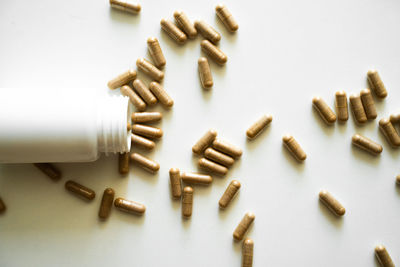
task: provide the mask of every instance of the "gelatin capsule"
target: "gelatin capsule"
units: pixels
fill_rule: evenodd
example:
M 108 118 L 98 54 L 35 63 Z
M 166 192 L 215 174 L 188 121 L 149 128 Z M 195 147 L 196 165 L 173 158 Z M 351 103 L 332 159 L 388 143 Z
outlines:
M 210 129 L 193 145 L 192 150 L 193 153 L 198 154 L 200 155 L 208 146 L 212 144 L 217 135 L 217 133 L 215 130 L 211 129 Z
M 155 66 L 150 62 L 147 60 L 143 58 L 139 58 L 136 62 L 137 68 L 150 77 L 155 80 L 159 82 L 164 78 L 164 73 Z
M 328 191 L 324 190 L 322 190 L 321 192 L 320 190 L 319 197 L 320 201 L 330 209 L 335 215 L 339 216 L 343 216 L 345 213 L 345 209 L 340 202 L 335 199 Z
M 395 124 L 400 123 L 400 113 L 396 114 L 394 114 L 390 115 L 390 120 L 392 124 Z
M 270 115 L 262 115 L 262 117 L 260 118 L 254 123 L 250 126 L 246 132 L 247 137 L 250 139 L 252 139 L 259 135 L 266 127 L 268 125 L 272 122 L 273 117 Z
M 132 127 L 132 132 L 135 134 L 150 138 L 161 138 L 163 135 L 163 131 L 160 129 L 155 127 L 139 124 L 133 124 Z
M 193 192 L 194 192 L 193 188 L 189 186 L 185 186 L 183 190 L 182 205 L 182 216 L 187 218 L 191 217 L 192 213 L 193 201 Z
M 4 202 L 0 196 L 0 214 L 5 212 L 6 210 L 6 206 Z
M 58 181 L 61 177 L 61 173 L 53 164 L 47 163 L 34 163 L 35 168 L 36 167 L 50 178 L 55 181 Z
M 392 260 L 385 246 L 381 245 L 379 245 L 375 247 L 375 254 L 379 262 L 382 267 L 395 267 L 395 265 Z
M 146 149 L 150 150 L 154 149 L 156 143 L 148 139 L 138 135 L 134 134 L 132 134 L 131 137 L 132 144 L 139 146 Z
M 148 123 L 160 121 L 163 118 L 162 113 L 158 112 L 133 112 L 131 115 L 132 122 L 135 123 Z
M 223 65 L 227 62 L 228 58 L 221 50 L 209 41 L 207 40 L 203 40 L 201 43 L 201 47 L 202 51 L 206 54 L 213 60 L 217 63 L 221 65 Z
M 228 167 L 232 166 L 235 160 L 231 157 L 220 152 L 212 148 L 207 148 L 204 153 L 204 156 L 208 159 L 214 161 L 227 167 Z
M 136 79 L 137 75 L 136 71 L 133 69 L 129 69 L 129 70 L 119 75 L 113 79 L 108 82 L 108 87 L 111 89 L 116 89 L 123 86 L 124 85 L 128 84 L 131 81 L 135 79 Z
M 122 198 L 116 198 L 114 202 L 114 206 L 119 209 L 126 212 L 130 213 L 137 214 L 141 215 L 145 213 L 146 209 L 146 208 L 143 204 L 133 201 Z
M 348 109 L 347 96 L 345 92 L 343 91 L 339 91 L 335 93 L 335 100 L 336 98 L 335 105 L 337 114 L 337 118 L 339 122 L 345 122 L 347 121 L 349 116 L 348 113 Z
M 123 85 L 120 90 L 122 95 L 130 97 L 129 98 L 131 103 L 135 106 L 137 110 L 142 111 L 144 111 L 145 110 L 147 106 L 145 102 L 136 94 L 130 86 L 126 85 Z
M 399 185 L 400 185 L 400 173 L 398 176 L 397 174 L 396 180 L 396 184 Z
M 187 16 L 183 11 L 175 11 L 174 13 L 174 17 L 178 26 L 183 30 L 190 39 L 194 39 L 197 35 L 197 31 L 196 29 Z
M 182 172 L 181 175 L 181 179 L 184 183 L 193 184 L 198 184 L 207 185 L 211 184 L 213 179 L 212 178 L 210 175 L 205 175 L 196 173 L 186 172 Z
M 226 189 L 219 201 L 219 207 L 222 208 L 226 208 L 232 200 L 239 190 L 241 186 L 240 182 L 236 180 L 232 180 Z
M 253 258 L 254 242 L 251 238 L 247 238 L 243 241 L 242 254 L 242 267 L 252 267 L 253 265 Z
M 237 31 L 239 27 L 236 21 L 229 10 L 228 10 L 226 6 L 222 4 L 220 4 L 215 7 L 216 13 L 219 18 L 223 23 L 227 29 L 231 32 L 233 32 Z
M 376 70 L 370 70 L 367 72 L 367 76 L 369 84 L 372 90 L 374 90 L 375 93 L 377 97 L 382 99 L 386 97 L 387 95 L 387 91 L 380 77 L 380 76 Z
M 172 195 L 175 198 L 180 198 L 182 193 L 181 185 L 181 181 L 180 170 L 177 168 L 171 168 L 169 171 L 170 179 L 170 183 Z
M 228 170 L 226 167 L 214 162 L 209 160 L 205 158 L 201 158 L 200 160 L 199 158 L 198 165 L 199 167 L 214 173 L 220 175 L 226 175 L 228 171 Z
M 156 97 L 162 105 L 168 108 L 170 108 L 173 106 L 174 102 L 173 100 L 163 88 L 159 83 L 155 82 L 151 82 L 149 86 L 149 88 L 151 91 Z
M 216 44 L 220 41 L 221 37 L 221 35 L 212 27 L 204 21 L 203 20 L 199 20 L 194 22 L 194 25 L 198 32 L 206 39 L 210 41 L 215 44 Z
M 187 41 L 187 37 L 185 33 L 178 28 L 175 24 L 168 20 L 164 19 L 162 19 L 160 23 L 163 30 L 174 40 L 179 44 L 183 44 Z
M 383 133 L 389 143 L 392 147 L 396 147 L 400 146 L 400 137 L 398 133 L 389 119 L 384 118 L 379 121 L 379 127 L 380 129 Z
M 65 183 L 65 188 L 69 191 L 88 200 L 93 200 L 95 197 L 95 193 L 93 190 L 86 187 L 82 185 L 71 180 L 70 180 Z
M 282 139 L 285 146 L 289 151 L 298 161 L 302 161 L 306 160 L 307 156 L 305 152 L 294 138 L 293 136 L 289 135 L 284 135 Z
M 242 150 L 239 148 L 223 140 L 219 139 L 215 139 L 212 144 L 213 148 L 219 151 L 235 158 L 241 157 L 242 153 Z
M 123 175 L 129 173 L 129 160 L 130 156 L 129 152 L 125 153 L 119 153 L 119 163 L 118 165 L 119 169 L 119 173 Z
M 353 112 L 353 114 L 357 122 L 357 123 L 361 124 L 367 122 L 367 117 L 364 108 L 362 104 L 361 98 L 359 94 L 354 94 L 349 97 L 350 103 L 351 108 Z
M 106 188 L 104 191 L 102 198 L 98 215 L 101 219 L 105 219 L 108 218 L 111 211 L 111 209 L 114 199 L 115 193 L 113 189 L 111 188 Z
M 243 238 L 248 229 L 255 219 L 255 214 L 251 212 L 247 212 L 244 216 L 241 221 L 238 225 L 234 231 L 233 236 L 233 238 L 237 241 L 241 241 Z
M 368 138 L 365 137 L 359 134 L 355 134 L 352 138 L 352 144 L 366 151 L 376 155 L 381 153 L 383 150 L 382 146 Z
M 141 7 L 140 4 L 134 3 L 128 0 L 109 0 L 111 7 L 117 9 L 128 12 L 134 14 L 136 14 L 140 12 L 141 11 Z
M 370 90 L 368 89 L 362 89 L 360 93 L 360 97 L 364 108 L 365 114 L 366 112 L 367 119 L 373 120 L 374 119 L 377 117 L 377 112 L 376 110 L 374 101 Z
M 137 153 L 133 153 L 132 152 L 131 157 L 132 162 L 136 163 L 141 167 L 146 170 L 152 173 L 153 173 L 157 172 L 160 168 L 160 165 L 156 162 L 144 156 Z
M 154 105 L 157 103 L 157 99 L 152 93 L 149 89 L 141 80 L 137 79 L 133 82 L 133 86 L 136 91 L 148 105 Z
M 166 60 L 164 56 L 160 45 L 158 39 L 154 37 L 151 37 L 147 39 L 147 43 L 149 52 L 153 60 L 154 64 L 157 68 L 161 68 L 165 66 L 166 64 Z
M 204 57 L 200 57 L 198 60 L 198 69 L 201 83 L 203 88 L 206 89 L 211 89 L 213 85 L 213 79 L 211 71 L 208 60 Z
M 321 97 L 314 97 L 312 101 L 313 105 L 313 106 L 318 112 L 324 121 L 328 124 L 333 124 L 336 120 L 336 115 Z

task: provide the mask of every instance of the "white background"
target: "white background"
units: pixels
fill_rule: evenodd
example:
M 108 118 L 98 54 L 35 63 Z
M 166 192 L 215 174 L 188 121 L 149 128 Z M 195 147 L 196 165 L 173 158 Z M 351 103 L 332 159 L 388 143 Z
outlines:
M 254 266 L 377 266 L 373 249 L 378 243 L 386 245 L 395 263 L 400 264 L 400 189 L 395 186 L 395 176 L 400 173 L 399 159 L 400 149 L 392 150 L 378 129 L 378 120 L 399 109 L 400 63 L 400 2 L 395 0 L 381 1 L 363 0 L 311 1 L 225 1 L 240 25 L 237 34 L 230 34 L 215 16 L 215 1 L 142 1 L 142 12 L 137 16 L 112 10 L 106 0 L 35 1 L 1 0 L 0 5 L 0 87 L 41 87 L 49 89 L 49 93 L 38 97 L 56 98 L 59 87 L 94 87 L 107 92 L 107 81 L 135 64 L 137 57 L 148 57 L 146 39 L 151 36 L 159 38 L 166 60 L 164 87 L 176 101 L 173 109 L 153 108 L 163 112 L 164 118 L 158 126 L 164 130 L 164 136 L 152 153 L 141 151 L 161 164 L 159 174 L 151 175 L 133 165 L 128 177 L 121 177 L 117 171 L 117 157 L 102 157 L 98 162 L 78 164 L 57 164 L 64 176 L 60 182 L 53 182 L 31 165 L 0 165 L 0 195 L 7 204 L 8 211 L 0 217 L 0 266 L 241 266 L 241 243 L 232 242 L 232 232 L 246 211 L 254 211 L 257 219 L 248 234 L 255 241 Z M 197 171 L 197 158 L 192 156 L 191 146 L 208 128 L 216 128 L 220 137 L 243 148 L 244 154 L 225 177 L 216 177 L 210 187 L 195 187 L 193 215 L 187 222 L 181 219 L 180 203 L 170 199 L 168 169 L 174 166 L 186 171 Z M 179 47 L 161 30 L 159 23 L 162 17 L 171 18 L 175 9 L 183 9 L 192 20 L 202 18 L 215 27 L 223 36 L 219 46 L 230 58 L 224 68 L 211 63 L 215 87 L 207 93 L 200 88 L 197 70 L 201 36 Z M 311 106 L 312 96 L 320 95 L 333 107 L 335 90 L 343 89 L 349 94 L 366 87 L 366 71 L 371 68 L 378 69 L 389 93 L 385 101 L 377 101 L 378 119 L 357 127 L 352 116 L 345 125 L 326 126 Z M 100 222 L 97 217 L 102 191 L 109 186 L 114 188 L 117 195 L 143 203 L 148 207 L 142 218 L 113 209 L 108 221 Z M 351 136 L 357 131 L 384 145 L 382 156 L 374 157 L 351 146 Z M 318 200 L 318 192 L 322 189 L 330 190 L 348 209 L 343 219 L 336 219 Z M 308 154 L 305 164 L 298 164 L 282 146 L 281 137 L 286 133 L 293 134 Z M 254 141 L 246 142 L 245 129 L 264 112 L 275 116 L 269 128 Z M 67 179 L 73 179 L 95 190 L 97 195 L 94 201 L 88 203 L 66 192 L 63 185 Z M 240 193 L 226 211 L 219 211 L 217 202 L 231 179 L 242 181 Z

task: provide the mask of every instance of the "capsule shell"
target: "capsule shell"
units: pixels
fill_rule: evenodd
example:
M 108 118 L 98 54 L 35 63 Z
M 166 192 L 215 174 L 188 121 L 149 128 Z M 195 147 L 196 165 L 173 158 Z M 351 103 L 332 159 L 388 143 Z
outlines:
M 235 32 L 237 31 L 239 27 L 236 21 L 229 10 L 228 10 L 226 6 L 222 4 L 220 4 L 215 7 L 216 13 L 219 18 L 223 23 L 227 29 L 231 32 Z
M 186 172 L 182 172 L 181 175 L 181 179 L 184 183 L 191 184 L 198 184 L 207 185 L 211 184 L 213 179 L 212 178 L 210 175 L 205 175 L 196 173 Z
M 345 213 L 345 209 L 340 202 L 335 199 L 328 191 L 324 190 L 322 190 L 321 192 L 320 190 L 319 197 L 320 201 L 330 209 L 335 215 L 339 216 L 343 216 Z
M 139 95 L 136 94 L 130 86 L 126 85 L 123 85 L 120 90 L 122 95 L 127 96 L 129 97 L 130 101 L 135 107 L 138 111 L 143 111 L 145 110 L 147 106 L 145 102 L 141 99 Z
M 216 150 L 212 148 L 207 148 L 204 153 L 205 158 L 214 161 L 227 167 L 228 167 L 232 166 L 235 160 L 231 157 Z
M 184 190 L 183 188 L 182 207 L 182 216 L 187 218 L 191 217 L 192 213 L 193 201 L 193 192 L 194 192 L 193 188 L 189 186 L 185 186 Z
M 235 158 L 237 158 L 241 157 L 242 154 L 242 150 L 239 148 L 223 140 L 219 139 L 215 139 L 212 144 L 213 148 L 219 151 Z
M 132 127 L 132 132 L 137 135 L 139 135 L 150 138 L 155 139 L 161 138 L 163 135 L 163 131 L 160 129 L 155 127 L 139 124 L 133 124 Z
M 178 26 L 183 30 L 190 39 L 194 39 L 197 35 L 197 31 L 196 29 L 187 16 L 183 11 L 175 11 L 174 13 L 174 17 Z
M 161 28 L 175 41 L 179 44 L 183 44 L 187 41 L 187 37 L 185 33 L 178 28 L 175 24 L 168 20 L 164 19 L 162 19 L 160 23 L 161 24 Z
M 203 40 L 201 43 L 201 47 L 202 51 L 206 54 L 217 63 L 221 65 L 224 65 L 227 61 L 228 59 L 226 55 L 217 47 L 209 41 L 207 40 Z
M 385 246 L 381 245 L 379 245 L 375 247 L 375 254 L 379 262 L 382 267 L 395 267 L 395 265 L 390 256 Z
M 156 97 L 164 107 L 170 108 L 173 106 L 174 102 L 173 100 L 163 88 L 159 83 L 155 82 L 151 82 L 149 86 L 149 88 L 151 91 Z
M 233 236 L 233 238 L 237 241 L 241 241 L 243 238 L 248 229 L 255 219 L 255 214 L 251 212 L 247 212 L 244 216 L 241 221 L 238 225 L 234 231 Z
M 314 97 L 312 101 L 313 102 L 313 106 L 318 112 L 323 120 L 328 124 L 333 124 L 335 121 L 336 123 L 336 116 L 335 114 L 322 98 L 318 97 Z
M 198 69 L 201 83 L 203 88 L 206 89 L 211 89 L 213 85 L 213 79 L 211 71 L 208 60 L 204 57 L 200 57 L 198 60 Z
M 127 84 L 131 81 L 135 79 L 136 79 L 137 75 L 136 71 L 133 69 L 129 69 L 129 70 L 119 75 L 113 79 L 108 82 L 108 87 L 111 89 L 116 89 L 122 86 Z
M 215 130 L 211 129 L 210 128 L 195 144 L 192 148 L 192 152 L 199 155 L 213 142 L 217 135 L 217 133 Z
M 50 178 L 55 181 L 57 181 L 61 179 L 61 173 L 53 164 L 47 163 L 34 163 L 35 168 L 36 167 Z
M 149 52 L 153 60 L 154 64 L 157 68 L 161 68 L 165 66 L 166 64 L 166 60 L 164 56 L 160 45 L 158 39 L 154 37 L 151 37 L 147 39 L 147 43 Z
M 148 123 L 160 121 L 163 118 L 162 113 L 158 112 L 133 112 L 131 115 L 132 122 L 135 123 Z
M 383 150 L 382 146 L 368 138 L 363 136 L 359 134 L 355 134 L 352 138 L 352 144 L 372 154 L 376 155 L 380 154 Z
M 116 198 L 114 202 L 114 206 L 119 209 L 126 212 L 140 215 L 144 214 L 146 210 L 146 208 L 143 204 L 133 201 L 122 198 Z
M 212 27 L 208 24 L 202 20 L 198 20 L 200 21 L 195 21 L 194 25 L 198 32 L 206 39 L 210 41 L 215 44 L 216 44 L 220 41 L 221 37 L 221 35 Z
M 120 174 L 124 175 L 128 173 L 129 173 L 129 160 L 130 156 L 129 152 L 125 153 L 120 153 L 119 156 L 119 162 L 118 166 L 119 172 Z
M 396 184 L 399 185 L 400 185 L 400 173 L 398 176 L 397 174 L 396 180 Z
M 132 83 L 132 84 L 137 93 L 139 94 L 146 103 L 148 105 L 155 105 L 157 102 L 157 98 L 153 95 L 149 89 L 141 80 L 137 79 Z
M 146 149 L 150 150 L 154 149 L 156 143 L 148 139 L 138 135 L 134 134 L 131 135 L 131 140 L 132 144 L 139 146 Z
M 198 165 L 199 167 L 214 173 L 220 175 L 226 175 L 228 171 L 228 170 L 226 167 L 214 162 L 209 160 L 205 158 L 201 158 L 198 162 Z
M 125 11 L 130 13 L 135 14 L 139 13 L 141 11 L 141 7 L 140 4 L 132 3 L 131 1 L 127 0 L 109 0 L 111 7 L 120 10 Z
M 100 219 L 107 219 L 109 216 L 114 199 L 115 193 L 113 189 L 111 188 L 106 188 L 104 191 L 102 198 L 98 215 Z
M 301 162 L 302 161 L 306 160 L 307 156 L 303 149 L 301 147 L 298 143 L 293 136 L 289 135 L 285 135 L 282 139 L 285 146 L 296 159 Z
M 262 117 L 260 118 L 254 123 L 250 126 L 246 132 L 246 134 L 249 139 L 253 139 L 261 133 L 266 127 L 268 125 L 272 122 L 272 118 L 273 119 L 271 115 L 262 115 Z
M 70 180 L 65 183 L 65 188 L 69 191 L 75 194 L 88 200 L 93 200 L 95 197 L 95 193 L 93 190 L 86 187 L 82 185 L 71 180 Z
M 348 113 L 348 109 L 347 96 L 345 92 L 343 91 L 339 91 L 335 93 L 335 100 L 336 98 L 335 105 L 337 114 L 337 118 L 339 122 L 345 122 L 347 121 L 349 116 Z
M 236 180 L 232 180 L 231 182 L 226 189 L 219 201 L 219 207 L 222 209 L 227 207 L 239 190 L 241 186 L 240 182 Z
M 157 171 L 160 169 L 160 165 L 156 162 L 144 156 L 137 153 L 133 153 L 132 152 L 131 157 L 132 162 L 136 163 L 141 167 L 146 170 L 152 173 L 158 172 Z
M 353 114 L 357 122 L 357 123 L 361 124 L 367 122 L 367 117 L 364 108 L 362 104 L 361 98 L 359 94 L 355 95 L 356 94 L 349 96 L 350 104 L 351 108 L 353 112 Z
M 374 90 L 375 93 L 377 97 L 382 99 L 386 97 L 387 95 L 387 91 L 380 77 L 380 76 L 376 70 L 370 70 L 367 72 L 367 76 L 369 84 L 372 90 Z
M 0 196 L 0 214 L 4 213 L 6 210 L 6 206 L 4 202 Z
M 253 265 L 253 258 L 254 242 L 251 238 L 247 238 L 243 241 L 242 252 L 242 267 L 252 267 Z
M 155 66 L 152 63 L 147 60 L 143 58 L 139 58 L 136 62 L 136 64 L 137 68 L 150 77 L 155 80 L 159 82 L 164 78 L 164 73 Z
M 372 120 L 376 118 L 377 116 L 377 112 L 376 110 L 374 101 L 370 90 L 368 89 L 362 89 L 360 93 L 360 97 L 364 108 L 365 114 L 366 112 L 367 119 Z
M 181 198 L 182 191 L 181 187 L 181 183 L 180 170 L 176 168 L 172 168 L 169 170 L 170 180 L 171 192 L 173 197 L 176 198 Z
M 390 116 L 390 120 L 393 125 L 399 123 L 400 123 L 400 113 L 396 114 L 391 114 Z
M 379 121 L 379 127 L 380 129 L 383 133 L 390 145 L 395 148 L 400 146 L 400 137 L 398 133 L 389 119 L 384 118 Z

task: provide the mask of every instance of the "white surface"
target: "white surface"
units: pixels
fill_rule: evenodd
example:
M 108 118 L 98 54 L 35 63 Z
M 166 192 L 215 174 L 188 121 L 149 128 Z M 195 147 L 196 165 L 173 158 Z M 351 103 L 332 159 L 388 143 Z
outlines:
M 400 264 L 400 190 L 395 185 L 395 177 L 399 172 L 399 149 L 392 150 L 377 129 L 378 119 L 358 128 L 351 117 L 347 124 L 326 127 L 311 106 L 311 96 L 320 95 L 332 106 L 335 91 L 341 88 L 351 93 L 366 87 L 366 71 L 371 68 L 378 68 L 390 94 L 386 99 L 377 103 L 379 118 L 386 116 L 399 107 L 400 21 L 400 1 L 261 1 L 257 2 L 225 1 L 241 26 L 237 34 L 229 34 L 215 16 L 214 7 L 218 2 L 204 1 L 142 1 L 142 14 L 135 16 L 110 10 L 107 1 L 20 1 L 2 0 L 0 4 L 0 87 L 48 87 L 56 94 L 57 87 L 95 87 L 105 91 L 109 79 L 135 64 L 136 58 L 147 55 L 146 38 L 153 35 L 159 38 L 167 60 L 164 85 L 175 101 L 174 109 L 165 112 L 161 126 L 165 134 L 154 152 L 147 154 L 162 165 L 158 175 L 149 175 L 133 165 L 128 178 L 117 175 L 117 157 L 103 158 L 93 164 L 58 164 L 65 177 L 55 184 L 30 165 L 2 165 L 0 171 L 0 194 L 8 206 L 6 214 L 0 216 L 0 266 L 241 266 L 241 243 L 232 243 L 232 232 L 245 212 L 254 211 L 257 217 L 248 235 L 255 240 L 254 266 L 377 266 L 373 251 L 376 244 L 386 245 L 395 263 Z M 187 171 L 196 170 L 196 158 L 192 157 L 191 146 L 210 127 L 217 129 L 220 136 L 243 148 L 245 154 L 224 179 L 217 177 L 211 187 L 195 187 L 193 217 L 182 222 L 179 203 L 170 199 L 168 169 L 175 166 Z M 215 84 L 212 91 L 204 92 L 200 87 L 197 71 L 200 37 L 179 47 L 160 30 L 159 22 L 162 17 L 172 18 L 174 9 L 183 9 L 192 18 L 202 18 L 211 23 L 222 35 L 220 46 L 230 59 L 224 68 L 211 64 Z M 98 222 L 97 214 L 102 192 L 106 186 L 112 186 L 120 196 L 144 203 L 147 207 L 146 216 L 137 217 L 114 210 L 106 223 Z M 383 144 L 384 150 L 380 157 L 373 157 L 350 146 L 351 136 L 357 131 Z M 348 209 L 343 219 L 336 219 L 317 201 L 320 188 L 330 190 Z M 281 145 L 281 136 L 292 132 L 309 155 L 305 164 L 297 164 Z M 86 203 L 64 191 L 63 183 L 71 178 L 94 189 L 98 195 L 92 203 Z M 273 113 L 274 119 L 269 129 L 253 142 L 246 142 L 245 130 L 263 112 Z M 226 186 L 233 178 L 240 180 L 243 185 L 239 195 L 226 211 L 219 212 L 217 202 Z

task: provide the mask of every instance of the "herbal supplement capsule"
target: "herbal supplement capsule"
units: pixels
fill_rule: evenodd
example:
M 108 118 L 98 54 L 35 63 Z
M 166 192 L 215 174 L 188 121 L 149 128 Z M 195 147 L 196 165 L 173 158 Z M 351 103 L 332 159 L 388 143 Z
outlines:
M 144 73 L 153 79 L 157 81 L 161 81 L 164 77 L 164 73 L 151 63 L 145 59 L 143 58 L 139 58 L 136 62 L 136 64 L 139 70 L 143 71 Z
M 201 83 L 203 88 L 206 89 L 211 89 L 213 85 L 213 80 L 211 71 L 207 58 L 203 57 L 200 57 L 198 60 L 198 69 Z
M 133 144 L 149 150 L 155 149 L 154 148 L 156 143 L 148 139 L 138 135 L 134 134 L 131 135 L 131 140 Z
M 244 216 L 241 221 L 238 225 L 234 231 L 233 236 L 233 238 L 237 241 L 241 241 L 243 238 L 245 234 L 254 220 L 255 218 L 255 214 L 251 212 L 247 212 Z
M 144 169 L 152 173 L 154 173 L 158 171 L 160 167 L 160 166 L 157 162 L 153 161 L 152 160 L 137 153 L 132 153 L 131 156 L 131 160 L 136 163 Z
M 367 73 L 368 82 L 369 82 L 371 89 L 373 89 L 378 98 L 384 99 L 387 95 L 387 92 L 385 87 L 377 71 L 375 70 L 369 70 Z
M 131 115 L 132 122 L 135 123 L 147 123 L 159 121 L 162 119 L 162 113 L 158 112 L 133 112 Z
M 382 267 L 395 267 L 395 265 L 392 260 L 387 250 L 384 245 L 380 245 L 375 247 L 375 254 L 379 262 Z
M 148 105 L 153 105 L 157 103 L 157 98 L 153 95 L 149 89 L 141 80 L 137 79 L 132 84 L 137 93 L 139 94 Z
M 182 216 L 188 218 L 189 216 L 190 218 L 192 214 L 193 200 L 193 188 L 189 186 L 185 186 L 183 190 L 182 205 Z
M 93 190 L 86 187 L 82 185 L 71 180 L 70 180 L 65 183 L 65 188 L 69 191 L 88 200 L 93 200 L 95 197 L 95 193 Z
M 242 150 L 239 148 L 225 141 L 219 139 L 215 139 L 217 140 L 214 140 L 212 145 L 214 149 L 218 150 L 219 151 L 235 158 L 241 157 L 242 153 Z
M 345 122 L 347 121 L 349 116 L 348 113 L 348 109 L 347 96 L 345 92 L 343 91 L 337 91 L 335 94 L 335 100 L 336 98 L 335 105 L 337 114 L 337 118 L 339 122 Z
M 192 152 L 199 155 L 213 142 L 217 135 L 217 133 L 215 130 L 211 129 L 210 128 L 195 144 L 192 148 Z
M 171 168 L 169 171 L 170 178 L 170 182 L 172 195 L 174 198 L 180 198 L 182 193 L 181 185 L 181 181 L 180 170 L 177 168 Z
M 139 124 L 133 124 L 132 127 L 132 132 L 135 134 L 150 138 L 161 138 L 163 135 L 163 131 L 160 129 L 155 127 Z
M 241 186 L 240 182 L 236 180 L 232 180 L 231 182 L 226 189 L 219 201 L 219 207 L 222 208 L 226 208 L 236 194 L 239 190 Z
M 160 45 L 158 39 L 154 37 L 151 37 L 147 39 L 147 43 L 149 52 L 155 64 L 154 64 L 157 68 L 161 68 L 166 65 L 166 60 L 164 56 Z
M 141 215 L 145 213 L 146 209 L 146 208 L 143 204 L 133 201 L 122 198 L 116 198 L 114 202 L 114 206 L 119 209 L 126 212 L 131 213 L 137 214 Z
M 282 139 L 285 146 L 298 161 L 302 161 L 306 160 L 307 156 L 303 149 L 300 146 L 293 136 L 289 135 L 285 135 Z
M 381 153 L 383 150 L 382 146 L 368 138 L 365 137 L 359 134 L 355 134 L 352 138 L 352 144 L 366 151 L 376 155 Z
M 367 119 L 375 119 L 377 116 L 377 112 L 376 110 L 374 101 L 370 90 L 368 89 L 362 89 L 360 93 L 360 97 L 364 108 L 365 114 L 366 112 Z
M 367 117 L 361 100 L 360 94 L 354 94 L 349 97 L 350 103 L 351 108 L 353 112 L 353 114 L 357 122 L 361 124 L 366 122 L 367 121 Z
M 225 174 L 229 171 L 228 170 L 226 167 L 214 162 L 209 160 L 205 158 L 201 158 L 198 162 L 199 167 L 200 167 L 214 173 L 221 175 L 227 175 Z
M 313 105 L 313 106 L 318 112 L 324 121 L 328 124 L 333 124 L 336 120 L 336 116 L 335 114 L 322 98 L 318 97 L 314 97 L 312 101 Z
M 181 175 L 181 179 L 184 183 L 193 184 L 200 184 L 207 185 L 212 183 L 212 177 L 209 175 L 205 175 L 196 173 L 186 172 L 182 172 Z
M 398 176 L 397 174 L 396 180 L 396 184 L 399 185 L 400 185 L 400 173 Z
M 197 31 L 196 29 L 187 16 L 183 11 L 175 11 L 174 13 L 174 17 L 178 26 L 185 32 L 190 39 L 194 39 L 197 35 Z
M 381 130 L 384 134 L 387 140 L 390 144 L 392 147 L 396 147 L 400 146 L 400 137 L 393 125 L 390 121 L 389 119 L 384 118 L 379 121 L 379 126 Z
M 235 160 L 231 157 L 220 152 L 212 148 L 207 148 L 204 153 L 205 158 L 214 161 L 227 167 L 228 167 L 232 166 Z
M 0 198 L 0 214 L 5 212 L 6 211 L 6 207 L 4 202 L 3 201 L 1 197 Z
M 49 163 L 34 163 L 33 165 L 36 167 L 50 178 L 55 181 L 58 181 L 61 177 L 61 172 L 53 165 Z
M 395 124 L 400 122 L 400 113 L 396 114 L 394 114 L 390 115 L 390 120 L 392 124 Z
M 242 254 L 242 267 L 252 267 L 253 265 L 253 258 L 254 242 L 251 238 L 247 238 L 243 241 Z
M 127 126 L 127 130 L 128 132 L 131 131 L 131 125 L 128 121 Z
M 115 193 L 113 189 L 111 188 L 106 188 L 104 191 L 102 198 L 98 215 L 101 219 L 105 219 L 109 217 L 109 216 L 114 199 Z
M 140 4 L 132 3 L 128 0 L 110 0 L 110 4 L 112 8 L 115 8 L 124 11 L 134 14 L 136 14 L 140 12 L 141 11 L 141 7 Z
M 221 4 L 220 4 L 215 7 L 216 13 L 219 18 L 223 23 L 227 29 L 231 32 L 233 32 L 237 31 L 239 27 L 237 23 L 230 12 L 225 5 Z
M 149 88 L 151 91 L 156 97 L 160 102 L 163 105 L 168 108 L 170 108 L 173 106 L 174 102 L 173 100 L 167 93 L 159 83 L 155 82 L 151 82 L 149 86 Z
M 206 39 L 207 39 L 213 43 L 216 44 L 220 41 L 221 37 L 221 35 L 212 27 L 208 24 L 202 20 L 198 21 L 195 21 L 194 24 L 195 27 L 200 34 Z
M 129 171 L 129 159 L 130 155 L 128 151 L 127 153 L 120 153 L 119 156 L 119 173 L 124 175 L 128 173 Z
M 142 111 L 144 111 L 145 110 L 147 106 L 145 102 L 136 94 L 130 86 L 126 85 L 123 85 L 120 90 L 122 95 L 130 97 L 129 98 L 131 103 L 135 106 L 137 110 Z
M 270 124 L 272 120 L 273 119 L 271 115 L 262 115 L 262 117 L 260 118 L 254 123 L 250 126 L 246 132 L 246 134 L 249 139 L 253 139 L 254 138 L 262 132 L 266 127 L 266 126 Z
M 345 213 L 345 209 L 340 202 L 335 199 L 328 191 L 324 190 L 322 190 L 321 192 L 320 190 L 319 197 L 320 201 L 330 209 L 335 215 L 339 216 L 343 216 Z
M 209 41 L 207 40 L 203 40 L 201 43 L 201 47 L 203 52 L 205 53 L 212 59 L 216 62 L 221 65 L 224 65 L 227 61 L 228 59 L 226 55 L 217 47 Z
M 186 42 L 187 38 L 186 34 L 178 28 L 175 24 L 168 20 L 164 19 L 162 19 L 160 23 L 163 30 L 174 40 L 179 44 L 183 44 Z
M 131 81 L 135 79 L 136 79 L 137 75 L 136 71 L 133 69 L 129 69 L 129 70 L 119 75 L 115 78 L 109 81 L 108 83 L 108 87 L 111 89 L 116 89 L 122 86 L 127 84 Z

